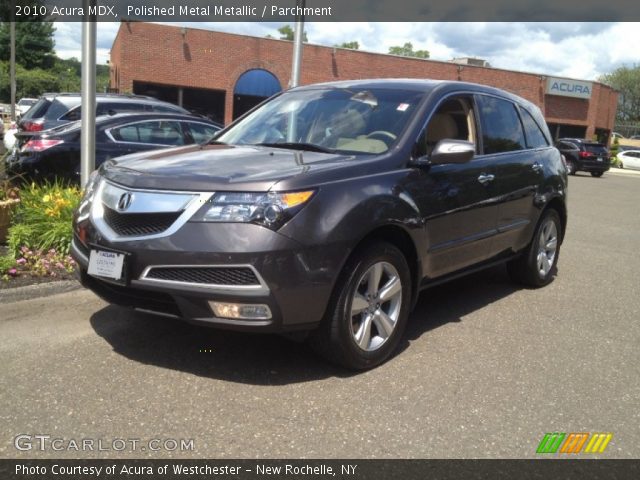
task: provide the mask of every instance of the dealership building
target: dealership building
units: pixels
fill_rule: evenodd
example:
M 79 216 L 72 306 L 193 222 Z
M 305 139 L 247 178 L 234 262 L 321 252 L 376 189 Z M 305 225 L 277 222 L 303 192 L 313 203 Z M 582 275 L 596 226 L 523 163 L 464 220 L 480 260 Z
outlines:
M 293 46 L 290 41 L 139 22 L 121 22 L 111 50 L 111 91 L 151 95 L 208 115 L 219 122 L 228 123 L 267 97 L 287 87 L 290 78 Z M 618 98 L 618 92 L 602 83 L 492 68 L 484 62 L 457 60 L 453 62 L 427 60 L 338 48 L 304 44 L 300 84 L 364 78 L 417 78 L 468 81 L 497 87 L 526 98 L 541 108 L 554 138 L 567 137 L 591 138 L 595 134 L 602 141 L 607 141 L 613 128 Z

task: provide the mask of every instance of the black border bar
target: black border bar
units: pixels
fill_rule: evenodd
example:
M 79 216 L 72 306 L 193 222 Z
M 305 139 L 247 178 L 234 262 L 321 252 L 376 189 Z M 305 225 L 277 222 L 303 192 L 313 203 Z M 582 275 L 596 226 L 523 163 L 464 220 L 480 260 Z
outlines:
M 625 0 L 508 0 L 306 0 L 304 15 L 305 21 L 318 22 L 429 22 L 434 21 L 457 22 L 481 21 L 530 22 L 587 22 L 640 21 L 640 2 Z M 293 22 L 296 18 L 296 0 L 88 0 L 97 7 L 95 20 L 109 22 L 134 21 L 174 22 Z M 30 21 L 34 19 L 58 21 L 82 21 L 84 17 L 83 0 L 2 0 L 0 8 L 0 20 Z
M 275 479 L 360 480 L 370 479 L 393 480 L 444 480 L 463 479 L 467 480 L 536 479 L 588 480 L 595 479 L 622 480 L 640 478 L 640 460 L 554 459 L 541 458 L 529 460 L 300 460 L 208 460 L 176 459 L 88 460 L 84 459 L 74 460 L 0 460 L 0 479 L 5 480 L 30 479 L 49 480 L 108 479 L 113 480 L 154 479 L 226 479 L 249 480 Z M 184 473 L 174 473 L 179 469 Z

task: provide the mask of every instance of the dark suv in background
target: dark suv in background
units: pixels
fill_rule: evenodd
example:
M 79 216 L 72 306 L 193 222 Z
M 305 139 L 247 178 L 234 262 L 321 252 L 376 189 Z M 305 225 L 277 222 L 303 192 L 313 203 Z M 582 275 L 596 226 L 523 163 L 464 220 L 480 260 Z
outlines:
M 127 112 L 97 117 L 95 135 L 95 166 L 99 167 L 106 160 L 137 152 L 161 149 L 166 147 L 206 143 L 222 128 L 204 117 L 171 113 L 139 112 L 141 113 Z M 19 178 L 25 182 L 36 182 L 60 180 L 80 184 L 81 152 L 81 121 L 76 121 L 41 132 L 21 132 L 18 136 L 21 147 L 5 160 L 5 170 L 11 175 Z
M 603 144 L 583 139 L 567 138 L 562 138 L 557 141 L 556 146 L 565 157 L 568 173 L 572 175 L 579 171 L 589 172 L 593 177 L 601 177 L 610 167 L 610 155 L 607 147 Z
M 504 262 L 512 278 L 533 288 L 552 282 L 566 225 L 567 173 L 538 107 L 521 98 L 494 88 L 462 82 L 407 80 L 363 80 L 304 86 L 283 92 L 251 111 L 218 134 L 211 143 L 136 154 L 107 161 L 90 179 L 74 220 L 72 248 L 83 284 L 109 302 L 221 328 L 261 332 L 308 332 L 309 343 L 329 360 L 354 369 L 370 368 L 386 360 L 397 347 L 420 291 L 439 282 Z
M 20 119 L 18 126 L 19 131 L 35 132 L 50 129 L 74 121 L 81 120 L 81 95 L 77 93 L 45 93 L 38 100 Z M 179 106 L 150 97 L 136 95 L 116 94 L 96 94 L 96 115 L 100 116 L 112 113 L 129 111 L 175 113 L 188 114 L 188 111 Z

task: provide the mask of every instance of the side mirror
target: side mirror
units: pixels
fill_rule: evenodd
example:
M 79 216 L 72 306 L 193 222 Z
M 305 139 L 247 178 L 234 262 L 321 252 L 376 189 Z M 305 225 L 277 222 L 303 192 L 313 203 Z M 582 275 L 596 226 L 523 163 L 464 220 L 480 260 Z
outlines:
M 471 142 L 462 140 L 444 139 L 438 142 L 434 148 L 429 158 L 431 164 L 459 164 L 469 162 L 473 157 L 475 153 L 475 145 Z

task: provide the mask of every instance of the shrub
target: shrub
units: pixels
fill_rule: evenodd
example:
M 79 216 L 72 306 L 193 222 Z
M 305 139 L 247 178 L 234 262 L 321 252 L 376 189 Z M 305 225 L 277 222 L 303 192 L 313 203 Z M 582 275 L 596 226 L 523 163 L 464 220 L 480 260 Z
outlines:
M 16 260 L 11 255 L 7 255 L 5 256 L 0 256 L 0 276 L 4 276 L 2 275 L 8 274 L 9 270 L 15 267 L 16 265 Z
M 54 249 L 63 254 L 68 254 L 72 236 L 72 220 L 73 212 L 79 203 L 81 193 L 79 187 L 69 186 L 56 182 L 42 185 L 33 184 L 20 190 L 20 201 L 13 218 L 13 226 L 9 228 L 8 245 L 11 253 L 15 256 L 19 255 L 21 247 L 26 246 L 33 250 L 47 250 Z

